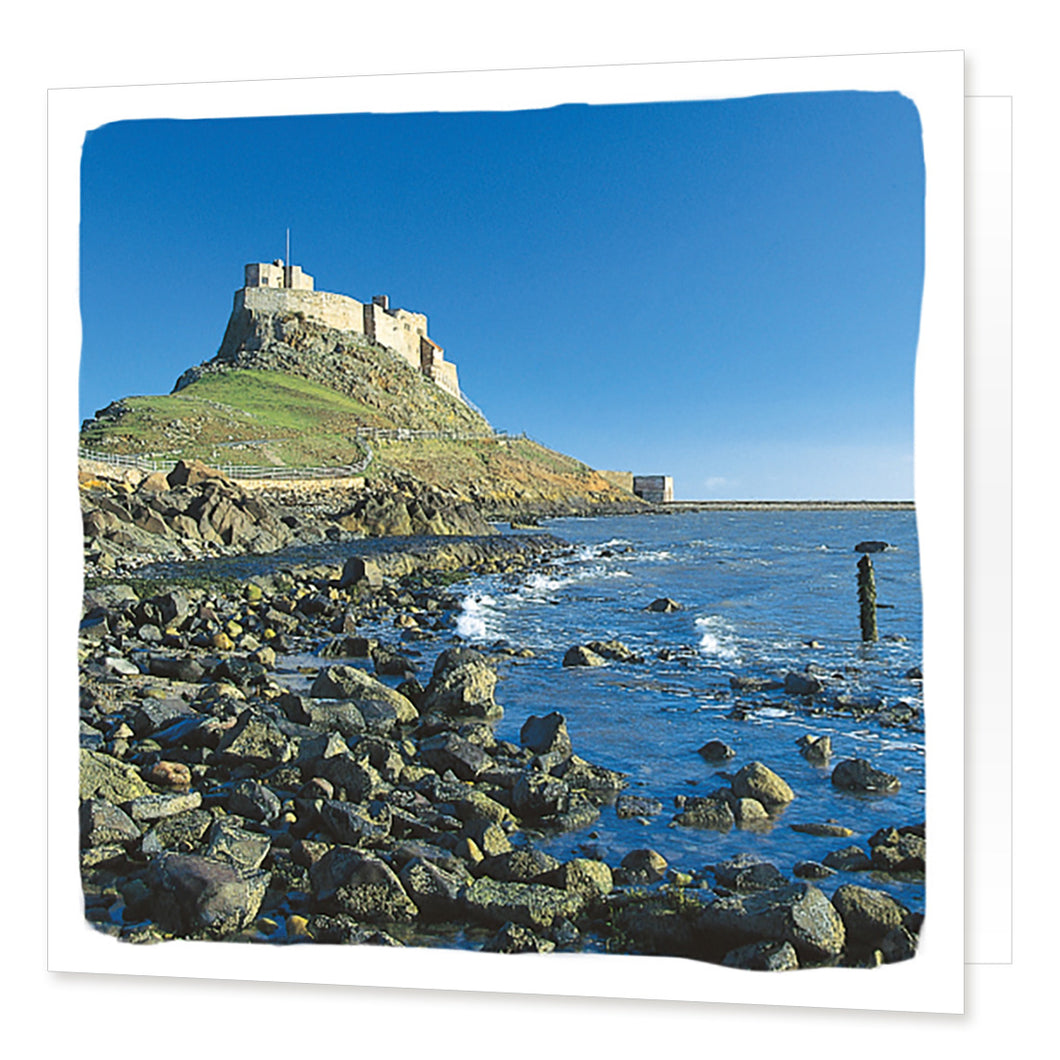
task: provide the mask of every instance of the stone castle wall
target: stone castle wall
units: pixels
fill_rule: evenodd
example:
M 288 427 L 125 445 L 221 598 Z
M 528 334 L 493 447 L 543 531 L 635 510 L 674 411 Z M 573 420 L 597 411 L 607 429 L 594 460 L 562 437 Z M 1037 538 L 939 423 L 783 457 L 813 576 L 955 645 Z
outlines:
M 417 369 L 421 368 L 420 349 L 420 337 L 426 334 L 426 317 L 421 314 L 415 314 L 402 310 L 388 312 L 379 306 L 370 303 L 365 305 L 363 331 L 374 341 L 395 351 Z
M 333 329 L 361 334 L 396 353 L 449 393 L 461 398 L 456 365 L 444 360 L 443 351 L 427 337 L 427 315 L 401 309 L 387 310 L 373 303 L 362 303 L 348 296 L 329 292 L 277 286 L 250 286 L 252 268 L 254 279 L 283 279 L 283 268 L 271 265 L 248 265 L 246 275 L 248 285 L 235 293 L 234 315 L 242 308 L 266 314 L 302 313 L 307 319 Z
M 435 381 L 435 383 L 455 396 L 460 396 L 456 365 L 443 360 L 435 359 L 431 366 L 423 372 Z
M 240 297 L 245 308 L 269 314 L 279 314 L 287 312 L 302 312 L 306 318 L 331 328 L 365 334 L 365 309 L 364 304 L 350 297 L 329 292 L 266 287 L 247 287 L 236 293 L 237 309 Z

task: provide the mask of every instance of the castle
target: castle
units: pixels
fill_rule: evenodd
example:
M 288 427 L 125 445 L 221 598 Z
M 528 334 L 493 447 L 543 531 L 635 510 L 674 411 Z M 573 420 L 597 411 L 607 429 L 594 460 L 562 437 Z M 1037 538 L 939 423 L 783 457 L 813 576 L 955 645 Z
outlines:
M 391 307 L 387 295 L 374 296 L 371 303 L 362 303 L 348 296 L 315 290 L 313 278 L 299 267 L 278 259 L 272 263 L 252 263 L 245 266 L 243 289 L 236 294 L 236 306 L 271 313 L 294 311 L 329 328 L 357 333 L 397 354 L 443 389 L 462 400 L 456 366 L 444 359 L 444 351 L 427 335 L 427 319 L 425 315 Z

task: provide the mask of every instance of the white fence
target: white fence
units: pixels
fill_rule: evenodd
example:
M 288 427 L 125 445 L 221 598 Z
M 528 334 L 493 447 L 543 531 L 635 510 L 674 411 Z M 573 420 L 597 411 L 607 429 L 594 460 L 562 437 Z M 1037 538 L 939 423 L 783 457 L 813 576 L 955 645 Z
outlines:
M 349 465 L 322 467 L 262 466 L 205 461 L 212 468 L 233 479 L 270 479 L 281 480 L 338 478 L 355 476 L 365 472 L 375 455 L 368 445 L 362 443 L 366 454 L 361 460 Z M 528 440 L 526 433 L 515 434 L 506 431 L 480 432 L 423 430 L 407 428 L 384 428 L 358 427 L 355 435 L 359 439 L 406 441 L 414 440 L 488 441 Z M 134 468 L 145 472 L 170 471 L 174 466 L 175 458 L 157 454 L 133 455 L 106 452 L 79 447 L 78 455 L 81 460 L 119 467 Z
M 359 475 L 366 470 L 374 455 L 371 449 L 365 445 L 366 452 L 362 460 L 350 465 L 323 467 L 310 467 L 260 466 L 209 462 L 208 466 L 235 480 L 289 480 L 343 478 Z M 122 454 L 106 453 L 79 447 L 78 456 L 82 460 L 111 466 L 133 468 L 146 472 L 171 471 L 176 461 L 153 455 L 139 456 Z

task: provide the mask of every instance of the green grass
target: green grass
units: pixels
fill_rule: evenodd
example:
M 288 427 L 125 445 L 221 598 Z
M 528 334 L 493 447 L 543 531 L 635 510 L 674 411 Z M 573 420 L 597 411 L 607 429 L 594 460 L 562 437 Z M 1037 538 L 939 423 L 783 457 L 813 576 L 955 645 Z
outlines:
M 329 388 L 280 372 L 241 370 L 207 375 L 174 394 L 128 397 L 122 403 L 130 410 L 117 421 L 101 420 L 89 425 L 81 434 L 82 445 L 122 453 L 158 453 L 174 459 L 193 457 L 218 463 L 305 466 L 341 465 L 358 460 L 363 450 L 356 438 L 356 427 L 386 424 L 378 411 Z
M 300 467 L 340 466 L 360 462 L 367 448 L 356 437 L 357 427 L 393 426 L 385 413 L 339 391 L 283 372 L 240 369 L 208 374 L 174 394 L 124 398 L 127 411 L 121 418 L 92 421 L 82 432 L 81 443 L 88 448 L 122 454 L 150 454 L 167 461 L 196 458 L 213 465 Z M 569 496 L 610 488 L 586 464 L 527 439 L 482 438 L 462 441 L 420 438 L 405 440 L 367 440 L 374 456 L 364 475 L 371 479 L 392 471 L 408 473 L 424 482 L 466 497 L 487 495 L 502 506 L 516 506 L 525 501 L 562 501 Z

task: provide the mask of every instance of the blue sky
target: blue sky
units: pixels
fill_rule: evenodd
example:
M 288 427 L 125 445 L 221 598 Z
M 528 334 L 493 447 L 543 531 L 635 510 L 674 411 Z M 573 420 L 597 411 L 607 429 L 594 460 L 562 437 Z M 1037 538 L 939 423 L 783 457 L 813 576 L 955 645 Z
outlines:
M 835 92 L 705 102 L 563 107 L 535 111 L 118 122 L 89 133 L 82 158 L 81 293 L 83 332 L 80 385 L 82 417 L 127 394 L 167 393 L 183 370 L 216 354 L 245 263 L 281 258 L 288 226 L 293 260 L 315 277 L 316 287 L 366 299 L 386 292 L 394 305 L 428 314 L 431 335 L 458 366 L 463 389 L 497 427 L 527 434 L 598 467 L 674 475 L 676 495 L 686 498 L 912 498 L 913 382 L 923 276 L 924 167 L 918 114 L 911 101 L 895 93 Z

